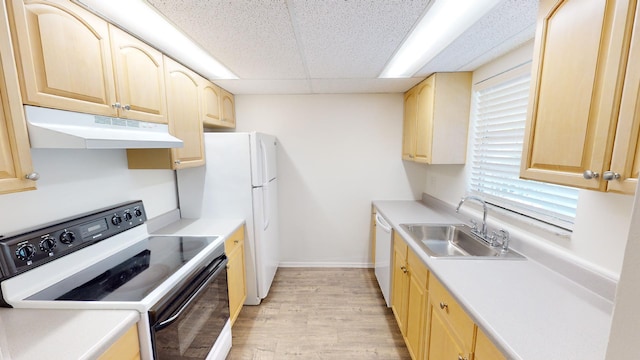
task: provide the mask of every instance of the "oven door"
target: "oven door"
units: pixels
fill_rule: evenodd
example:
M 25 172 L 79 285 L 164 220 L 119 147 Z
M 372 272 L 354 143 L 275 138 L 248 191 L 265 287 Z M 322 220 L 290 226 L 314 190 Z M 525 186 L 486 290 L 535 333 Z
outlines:
M 229 319 L 229 308 L 227 282 L 227 257 L 223 255 L 214 261 L 202 271 L 190 282 L 174 293 L 172 298 L 164 299 L 149 311 L 151 335 L 155 359 L 189 360 L 206 358 L 226 323 Z

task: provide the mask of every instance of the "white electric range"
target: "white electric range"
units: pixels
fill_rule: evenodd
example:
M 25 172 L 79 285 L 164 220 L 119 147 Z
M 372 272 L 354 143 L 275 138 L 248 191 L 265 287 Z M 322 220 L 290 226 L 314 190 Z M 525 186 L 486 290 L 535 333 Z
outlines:
M 141 312 L 141 320 L 138 325 L 142 358 L 149 359 L 224 359 L 231 346 L 226 268 L 223 239 L 215 237 L 175 236 L 151 236 L 147 233 L 145 208 L 140 200 L 98 210 L 0 239 L 1 305 L 6 307 L 54 309 L 131 309 Z

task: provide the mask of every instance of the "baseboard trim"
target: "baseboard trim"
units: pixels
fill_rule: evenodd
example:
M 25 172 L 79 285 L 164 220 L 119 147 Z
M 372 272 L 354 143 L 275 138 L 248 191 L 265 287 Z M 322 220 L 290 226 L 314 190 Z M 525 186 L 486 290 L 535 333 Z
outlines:
M 278 267 L 289 268 L 304 268 L 302 267 L 310 268 L 312 267 L 317 268 L 372 268 L 374 267 L 372 263 L 366 263 L 344 262 L 280 262 Z

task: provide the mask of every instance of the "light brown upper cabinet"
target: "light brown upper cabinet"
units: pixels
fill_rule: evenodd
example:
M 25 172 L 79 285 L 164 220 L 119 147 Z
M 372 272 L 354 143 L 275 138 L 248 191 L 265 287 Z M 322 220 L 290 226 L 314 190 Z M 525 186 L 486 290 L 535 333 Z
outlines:
M 235 116 L 234 99 L 232 94 L 207 80 L 203 79 L 202 89 L 201 93 L 202 97 L 203 111 L 203 123 L 205 127 L 216 128 L 235 128 Z
M 634 23 L 636 12 L 636 1 L 622 0 L 603 1 L 589 0 L 542 0 L 540 4 L 532 67 L 532 82 L 520 176 L 524 178 L 602 191 L 606 190 L 633 193 L 638 173 L 637 157 L 638 127 L 638 70 L 638 30 Z
M 203 125 L 206 127 L 217 127 L 222 125 L 221 116 L 221 88 L 205 79 L 202 79 L 201 89 L 203 113 Z
M 226 127 L 235 128 L 236 124 L 235 104 L 235 100 L 234 95 L 224 89 L 221 88 L 221 110 L 222 108 L 221 117 L 221 121 Z
M 34 190 L 36 186 L 35 182 L 26 178 L 33 171 L 32 167 L 30 149 L 25 119 L 23 113 L 18 81 L 17 72 L 14 61 L 14 56 L 10 41 L 8 19 L 4 7 L 0 6 L 0 194 L 29 190 Z
M 466 156 L 467 130 L 468 126 L 471 96 L 471 83 L 472 75 L 469 71 L 455 73 L 435 73 L 405 93 L 404 104 L 403 144 L 402 159 L 429 164 L 464 164 Z
M 116 107 L 118 108 L 120 117 L 160 123 L 167 123 L 167 115 L 163 57 L 162 53 L 114 26 L 109 25 L 110 31 L 118 103 Z
M 10 0 L 9 7 L 12 17 L 13 34 L 24 103 L 34 105 L 81 112 L 163 123 L 167 123 L 162 58 L 161 53 L 126 33 L 110 25 L 105 21 L 79 6 L 64 0 L 30 1 Z
M 117 117 L 117 109 L 111 105 L 116 103 L 108 23 L 70 1 L 60 0 L 34 1 L 9 0 L 8 5 L 13 27 L 12 35 L 16 51 L 18 67 L 24 103 L 34 105 Z
M 165 56 L 164 58 L 165 80 L 167 91 L 167 102 L 169 126 L 170 133 L 184 142 L 184 146 L 180 148 L 164 149 L 127 149 L 129 169 L 177 169 L 200 166 L 205 164 L 204 154 L 203 129 L 201 115 L 200 98 L 202 78 L 188 68 Z
M 615 181 L 609 181 L 607 190 L 631 194 L 635 192 L 640 170 L 640 146 L 639 142 L 640 134 L 639 130 L 640 126 L 640 6 L 636 10 L 635 22 L 632 33 L 630 49 L 625 78 L 619 115 L 610 168 L 612 172 L 620 174 L 620 178 Z

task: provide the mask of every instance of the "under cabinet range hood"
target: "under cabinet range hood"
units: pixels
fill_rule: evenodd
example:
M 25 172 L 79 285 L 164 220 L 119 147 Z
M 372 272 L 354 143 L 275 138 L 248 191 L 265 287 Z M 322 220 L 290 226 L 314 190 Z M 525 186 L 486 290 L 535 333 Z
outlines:
M 24 105 L 31 148 L 90 149 L 124 149 L 157 148 L 175 148 L 183 146 L 183 141 L 169 134 L 168 125 L 155 123 L 96 115 Z

